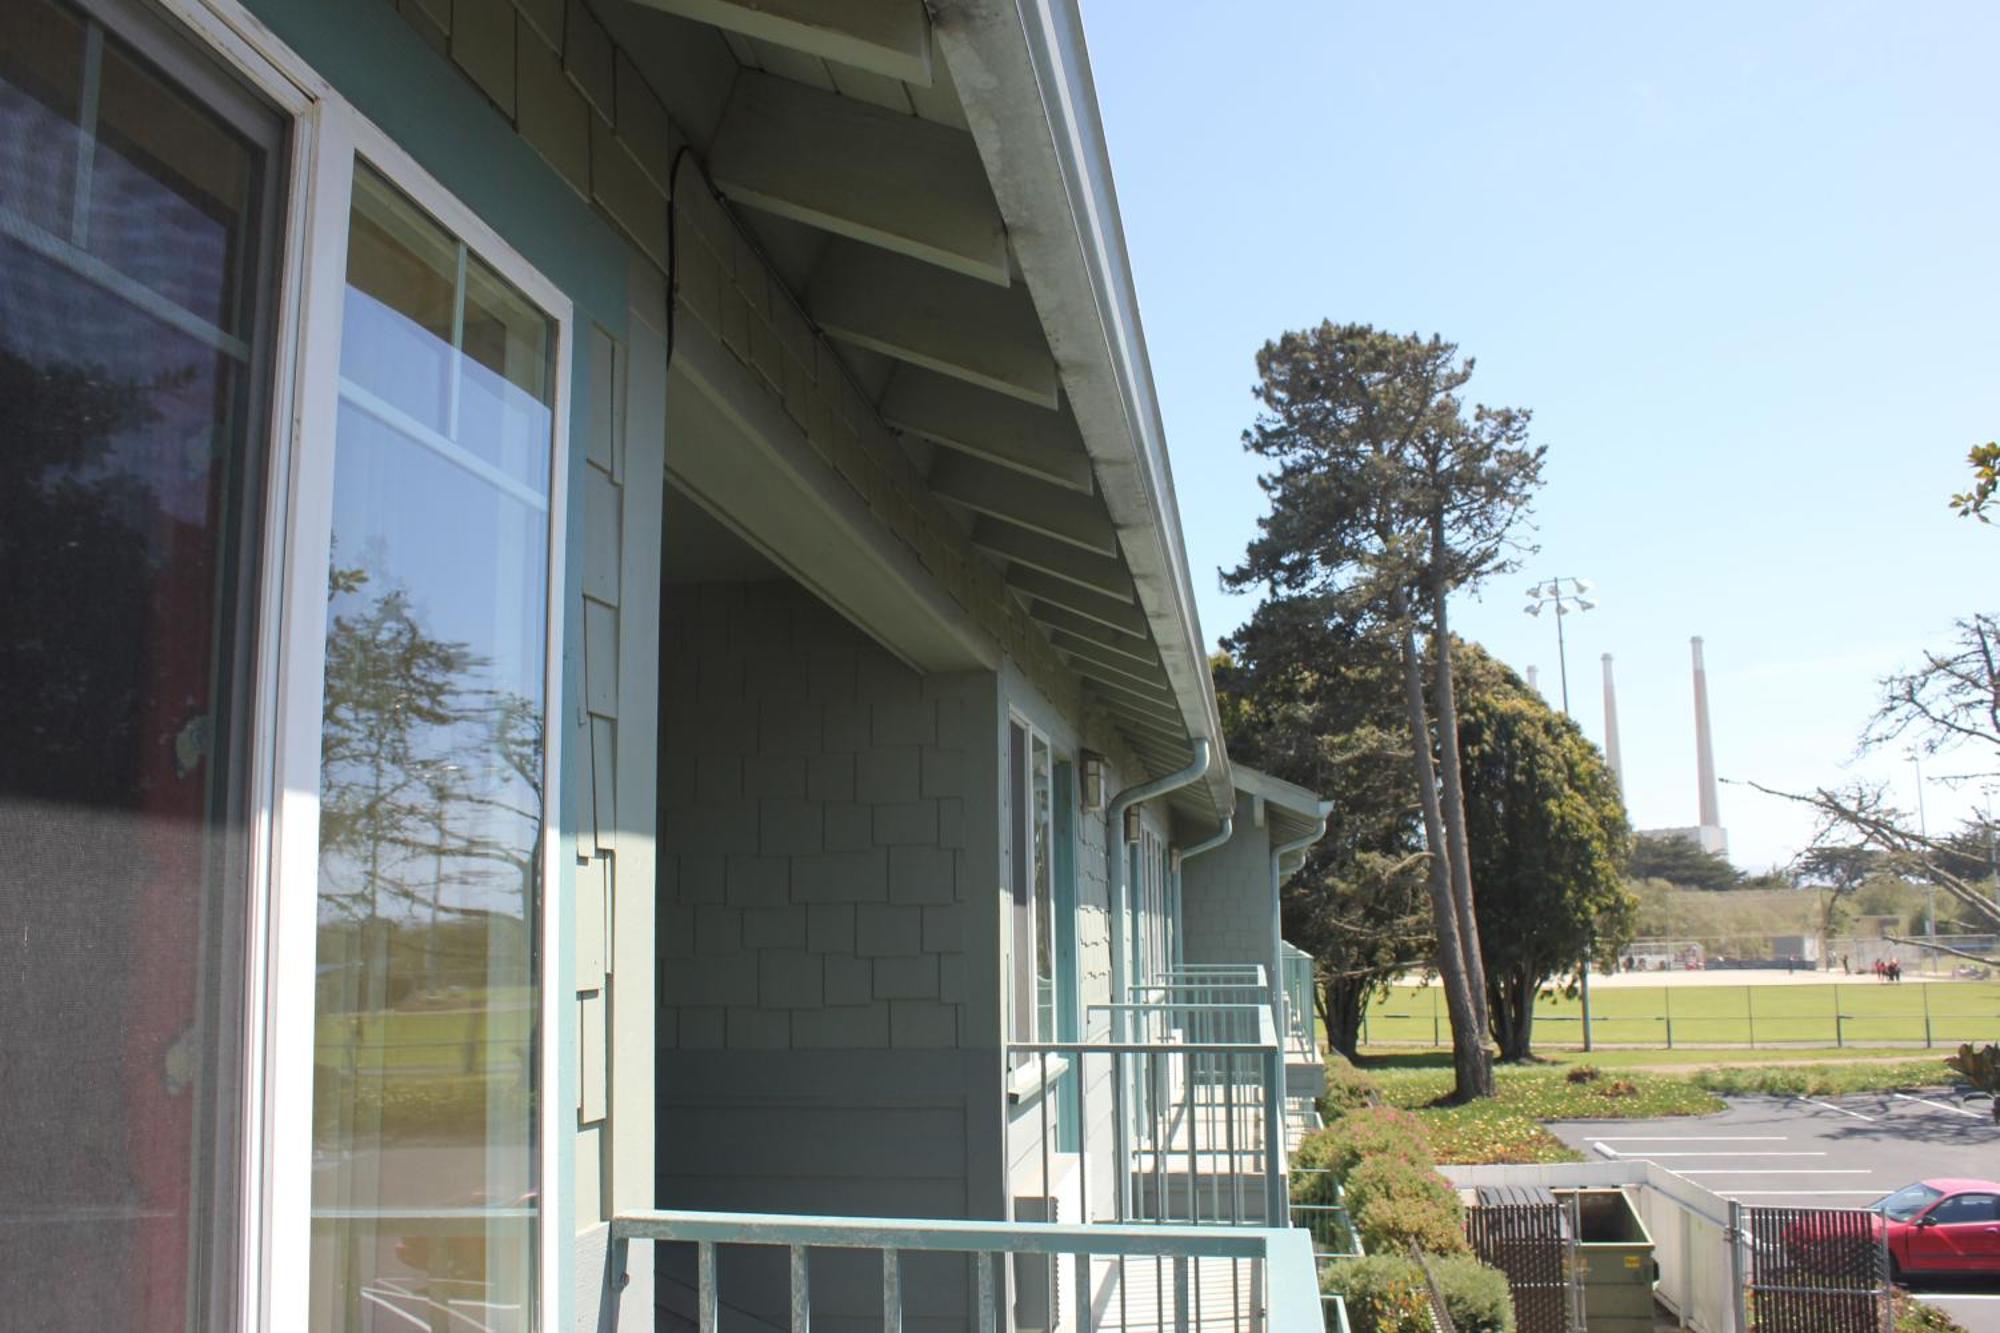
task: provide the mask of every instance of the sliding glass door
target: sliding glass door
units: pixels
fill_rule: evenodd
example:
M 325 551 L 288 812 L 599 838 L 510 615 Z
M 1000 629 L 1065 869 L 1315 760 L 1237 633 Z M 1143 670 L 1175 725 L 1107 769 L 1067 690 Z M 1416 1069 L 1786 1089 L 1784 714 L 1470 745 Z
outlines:
M 312 1329 L 463 1327 L 506 1333 L 533 1327 L 539 1180 L 540 966 L 545 864 L 551 512 L 556 453 L 556 319 L 380 172 L 361 161 L 354 166 L 341 317 L 320 763 L 313 1127 Z
M 238 1317 L 245 992 L 252 879 L 249 862 L 252 654 L 268 430 L 284 122 L 188 41 L 130 7 L 7 0 L 0 11 L 0 1117 L 0 1325 L 47 1330 L 228 1328 Z
M 196 4 L 173 23 L 128 0 L 0 0 L 0 1127 L 0 1326 L 60 1330 L 541 1328 L 555 1303 L 542 1227 L 558 1063 L 549 1053 L 551 892 L 569 300 L 271 37 Z

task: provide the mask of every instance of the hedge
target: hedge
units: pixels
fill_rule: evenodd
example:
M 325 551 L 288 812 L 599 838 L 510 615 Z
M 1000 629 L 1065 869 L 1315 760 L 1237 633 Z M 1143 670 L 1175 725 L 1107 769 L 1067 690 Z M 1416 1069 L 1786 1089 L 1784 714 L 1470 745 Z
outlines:
M 1363 1162 L 1378 1157 L 1393 1158 L 1429 1168 L 1436 1164 L 1421 1123 L 1412 1113 L 1392 1108 L 1380 1107 L 1357 1111 L 1341 1118 L 1325 1132 L 1334 1140 L 1327 1164 L 1342 1182 Z
M 1378 1088 L 1372 1079 L 1338 1055 L 1329 1055 L 1324 1071 L 1326 1087 L 1317 1102 L 1323 1119 L 1333 1121 L 1349 1113 L 1376 1103 L 1379 1099 Z
M 1323 1204 L 1335 1203 L 1349 1176 L 1366 1160 L 1387 1159 L 1405 1162 L 1430 1170 L 1435 1164 L 1418 1119 L 1408 1112 L 1386 1107 L 1368 1107 L 1343 1116 L 1324 1129 L 1305 1135 L 1294 1153 L 1291 1198 L 1296 1203 Z
M 1395 1252 L 1335 1260 L 1321 1271 L 1321 1290 L 1341 1296 L 1354 1333 L 1432 1333 L 1427 1289 L 1423 1273 L 1414 1260 Z M 1511 1300 L 1503 1274 L 1469 1257 L 1436 1257 L 1429 1261 L 1449 1312 L 1459 1333 L 1513 1333 L 1516 1326 Z M 1335 1327 L 1329 1306 L 1329 1329 Z
M 1455 1191 L 1430 1168 L 1384 1156 L 1363 1161 L 1345 1181 L 1345 1198 L 1349 1214 L 1364 1246 L 1371 1252 L 1403 1253 L 1412 1242 L 1430 1254 L 1449 1255 L 1467 1253 L 1463 1208 Z

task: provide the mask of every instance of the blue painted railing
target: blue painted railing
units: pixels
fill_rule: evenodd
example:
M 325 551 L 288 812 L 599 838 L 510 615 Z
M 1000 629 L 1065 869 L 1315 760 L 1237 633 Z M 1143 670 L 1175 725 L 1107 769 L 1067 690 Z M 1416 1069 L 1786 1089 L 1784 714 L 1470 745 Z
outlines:
M 1285 1217 L 1284 1070 L 1261 967 L 1169 979 L 1132 987 L 1127 1003 L 1091 1006 L 1092 1030 L 1110 1035 L 1094 1041 L 1009 1043 L 1015 1156 L 1031 1163 L 1031 1178 L 1015 1181 L 1016 1193 L 1066 1200 L 1058 1218 L 1202 1225 L 1261 1226 Z
M 1009 1326 L 1003 1303 L 1014 1257 L 1047 1256 L 1050 1269 L 1069 1261 L 1067 1329 L 1085 1333 L 1111 1328 L 1159 1330 L 1230 1329 L 1232 1333 L 1312 1333 L 1348 1327 L 1341 1301 L 1324 1304 L 1309 1236 L 1304 1230 L 1143 1225 L 1076 1225 L 652 1210 L 619 1214 L 611 1224 L 609 1291 L 614 1301 L 625 1286 L 631 1242 L 646 1241 L 693 1247 L 697 1333 L 717 1333 L 722 1311 L 748 1295 L 773 1299 L 775 1290 L 722 1291 L 720 1251 L 748 1247 L 783 1255 L 791 1333 L 808 1333 L 813 1312 L 813 1251 L 871 1252 L 879 1257 L 879 1309 L 883 1333 L 902 1333 L 908 1285 L 904 1260 L 917 1255 L 958 1256 L 973 1325 L 982 1333 L 997 1333 Z M 1201 1270 L 1219 1263 L 1248 1269 L 1248 1279 L 1227 1293 L 1214 1280 L 1201 1290 Z M 1158 1284 L 1127 1282 L 1135 1266 L 1166 1275 Z
M 1317 1044 L 1314 1038 L 1315 995 L 1314 961 L 1311 955 L 1289 943 L 1283 943 L 1281 950 L 1282 984 L 1286 995 L 1287 1047 L 1317 1059 Z

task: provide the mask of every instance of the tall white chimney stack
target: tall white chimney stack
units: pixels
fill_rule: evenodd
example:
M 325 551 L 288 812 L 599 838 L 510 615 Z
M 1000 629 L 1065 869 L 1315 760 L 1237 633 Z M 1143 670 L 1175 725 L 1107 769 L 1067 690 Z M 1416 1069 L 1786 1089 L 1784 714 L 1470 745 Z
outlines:
M 1612 655 L 1606 652 L 1602 657 L 1605 753 L 1621 798 L 1625 792 L 1624 786 Z
M 1703 640 L 1699 635 L 1691 639 L 1693 671 L 1697 756 L 1699 811 L 1699 840 L 1704 849 L 1726 853 L 1726 836 L 1720 824 L 1717 782 L 1714 763 L 1707 688 L 1703 655 Z

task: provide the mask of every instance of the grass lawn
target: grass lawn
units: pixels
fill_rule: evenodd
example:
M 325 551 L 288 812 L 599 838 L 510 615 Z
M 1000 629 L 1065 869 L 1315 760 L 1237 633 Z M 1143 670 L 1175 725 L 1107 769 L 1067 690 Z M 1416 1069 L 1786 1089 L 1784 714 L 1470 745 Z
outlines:
M 320 1014 L 317 1023 L 316 1062 L 336 1067 L 386 1071 L 443 1071 L 475 1073 L 518 1065 L 529 1047 L 535 1015 L 525 991 L 511 989 L 492 993 L 487 1004 L 445 1009 L 408 1008 Z
M 1944 1048 L 1928 1054 L 1905 1047 L 1837 1047 L 1827 1046 L 1764 1050 L 1744 1048 L 1600 1049 L 1588 1053 L 1570 1047 L 1536 1051 L 1537 1064 L 1564 1066 L 1587 1064 L 1608 1070 L 1640 1069 L 1645 1070 L 1694 1069 L 1715 1066 L 1781 1067 L 1873 1061 L 1923 1064 L 1941 1072 Z M 1403 1049 L 1364 1048 L 1366 1064 L 1371 1071 L 1402 1068 L 1426 1068 L 1450 1060 L 1449 1048 L 1420 1047 Z M 1948 1076 L 1948 1071 L 1934 1075 L 1931 1081 Z
M 1363 1057 L 1360 1067 L 1389 1103 L 1418 1114 L 1440 1163 L 1528 1163 L 1578 1160 L 1580 1156 L 1541 1127 L 1544 1120 L 1639 1119 L 1712 1113 L 1724 1109 L 1720 1094 L 1828 1095 L 1949 1083 L 1954 1077 L 1937 1056 L 1870 1063 L 1836 1059 L 1800 1065 L 1774 1065 L 1740 1060 L 1674 1072 L 1644 1071 L 1591 1058 L 1497 1068 L 1495 1099 L 1462 1106 L 1444 1104 L 1453 1085 L 1449 1051 Z M 1571 1081 L 1575 1070 L 1594 1068 L 1596 1077 Z M 1661 1052 L 1631 1052 L 1632 1056 L 1658 1056 Z
M 1523 1163 L 1578 1160 L 1578 1155 L 1540 1126 L 1543 1120 L 1594 1118 L 1649 1118 L 1710 1113 L 1724 1108 L 1718 1096 L 1678 1076 L 1641 1073 L 1605 1073 L 1590 1081 L 1571 1083 L 1568 1069 L 1548 1066 L 1503 1067 L 1496 1071 L 1496 1098 L 1460 1107 L 1440 1104 L 1451 1092 L 1452 1074 L 1447 1057 L 1429 1066 L 1388 1066 L 1368 1059 L 1360 1066 L 1378 1086 L 1385 1101 L 1417 1113 L 1440 1163 L 1508 1162 Z
M 1866 978 L 1831 978 L 1820 984 L 1605 986 L 1592 992 L 1593 1032 L 1598 1043 L 1623 1046 L 1736 1045 L 1866 1047 L 1888 1043 L 1925 1043 L 1950 1051 L 1963 1041 L 1986 1042 L 2000 1039 L 2000 982 L 1908 982 L 1892 986 Z M 1434 1045 L 1445 1030 L 1441 986 L 1397 986 L 1371 1006 L 1365 1030 L 1368 1043 Z M 1549 995 L 1536 1008 L 1537 1046 L 1580 1046 L 1581 1008 L 1577 999 Z

